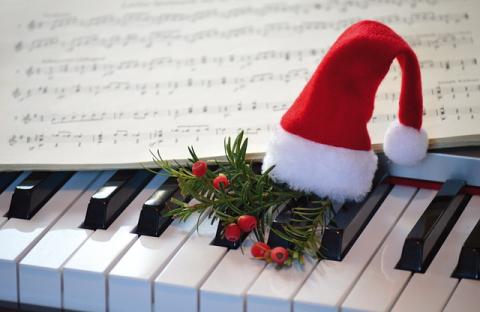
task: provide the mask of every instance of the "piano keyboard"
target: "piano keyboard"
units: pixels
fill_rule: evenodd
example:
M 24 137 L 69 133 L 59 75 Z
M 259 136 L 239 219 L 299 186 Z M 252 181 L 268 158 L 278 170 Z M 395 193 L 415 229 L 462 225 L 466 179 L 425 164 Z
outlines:
M 218 242 L 218 223 L 204 217 L 199 222 L 197 214 L 182 222 L 166 218 L 154 212 L 165 208 L 169 196 L 180 196 L 172 180 L 160 175 L 154 176 L 141 171 L 94 171 L 63 174 L 42 172 L 0 173 L 0 306 L 12 309 L 32 310 L 129 311 L 246 311 L 250 312 L 313 311 L 478 311 L 480 304 L 480 194 L 480 159 L 431 153 L 421 165 L 414 167 L 403 167 L 382 161 L 390 178 L 378 179 L 375 187 L 362 204 L 346 203 L 340 208 L 326 231 L 323 244 L 327 259 L 319 261 L 307 258 L 303 267 L 296 266 L 278 271 L 274 265 L 251 259 L 249 251 L 253 239 L 247 237 L 240 248 L 227 248 Z

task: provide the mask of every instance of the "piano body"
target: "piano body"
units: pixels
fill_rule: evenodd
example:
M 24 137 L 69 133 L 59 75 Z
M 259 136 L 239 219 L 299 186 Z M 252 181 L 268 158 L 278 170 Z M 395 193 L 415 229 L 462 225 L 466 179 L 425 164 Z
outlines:
M 252 241 L 247 236 L 241 248 L 229 248 L 218 238 L 217 223 L 204 219 L 198 226 L 196 217 L 183 222 L 161 217 L 158 213 L 172 195 L 180 198 L 174 181 L 163 176 L 152 176 L 144 171 L 37 172 L 1 173 L 0 178 L 0 299 L 2 306 L 14 310 L 151 311 L 336 311 L 479 311 L 480 305 L 480 157 L 431 153 L 420 165 L 404 168 L 381 159 L 375 187 L 363 203 L 346 203 L 340 207 L 325 231 L 323 246 L 326 259 L 316 262 L 307 258 L 304 266 L 278 270 L 273 265 L 251 259 L 248 249 Z

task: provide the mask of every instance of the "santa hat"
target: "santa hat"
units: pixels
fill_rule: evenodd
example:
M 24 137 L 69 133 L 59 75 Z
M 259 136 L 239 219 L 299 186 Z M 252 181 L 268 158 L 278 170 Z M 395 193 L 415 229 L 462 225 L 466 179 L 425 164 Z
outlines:
M 426 155 L 428 140 L 425 131 L 421 129 L 422 119 L 422 91 L 419 65 L 415 54 L 409 45 L 389 27 L 374 21 L 361 21 L 348 28 L 337 40 L 325 56 L 308 83 L 295 102 L 284 115 L 278 128 L 275 132 L 265 154 L 263 169 L 275 166 L 270 175 L 275 181 L 286 183 L 293 189 L 316 193 L 322 197 L 328 197 L 334 200 L 361 200 L 370 189 L 373 177 L 377 167 L 377 158 L 371 147 L 367 124 L 372 116 L 377 88 L 387 73 L 392 62 L 396 57 L 402 70 L 402 79 L 399 103 L 398 120 L 389 127 L 384 139 L 384 151 L 391 160 L 399 164 L 410 165 L 417 163 Z

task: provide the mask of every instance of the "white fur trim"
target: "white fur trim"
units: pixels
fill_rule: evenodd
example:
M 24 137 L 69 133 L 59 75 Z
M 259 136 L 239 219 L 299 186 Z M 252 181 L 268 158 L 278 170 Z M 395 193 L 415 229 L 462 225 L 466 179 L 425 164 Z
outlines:
M 270 175 L 274 181 L 286 183 L 293 189 L 314 193 L 321 197 L 328 197 L 333 200 L 339 201 L 350 200 L 360 200 L 369 192 L 377 165 L 377 157 L 373 151 L 364 151 L 354 150 L 317 143 L 289 133 L 279 126 L 268 145 L 263 164 L 263 171 L 275 165 Z
M 385 135 L 383 147 L 385 154 L 394 162 L 401 165 L 414 165 L 423 159 L 426 155 L 428 144 L 428 137 L 426 132 L 422 129 L 418 130 L 414 128 L 404 125 L 397 121 L 390 125 Z

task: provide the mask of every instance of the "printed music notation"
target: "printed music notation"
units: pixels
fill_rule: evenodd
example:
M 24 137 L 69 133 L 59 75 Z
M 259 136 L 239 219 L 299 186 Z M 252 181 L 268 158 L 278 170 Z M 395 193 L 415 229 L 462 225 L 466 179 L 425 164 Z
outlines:
M 423 88 L 423 94 L 424 98 L 434 97 L 439 100 L 448 96 L 455 98 L 463 94 L 466 97 L 470 97 L 472 93 L 480 92 L 480 83 L 476 83 L 472 84 L 463 84 L 448 86 L 439 86 L 432 88 Z M 399 100 L 400 92 L 394 91 L 396 92 L 381 92 L 377 93 L 376 98 L 378 100 L 394 101 Z
M 270 133 L 275 129 L 276 124 L 264 124 L 245 128 L 233 127 L 213 127 L 209 125 L 181 125 L 168 129 L 157 129 L 150 131 L 135 131 L 123 129 L 110 132 L 88 133 L 81 133 L 69 131 L 59 131 L 52 133 L 39 133 L 34 135 L 20 134 L 11 135 L 8 140 L 9 146 L 20 145 L 28 146 L 29 150 L 44 148 L 58 148 L 62 145 L 71 145 L 79 148 L 85 145 L 111 144 L 115 145 L 127 143 L 138 145 L 148 145 L 151 149 L 163 143 L 177 144 L 186 138 L 192 139 L 196 142 L 200 142 L 204 136 L 220 136 L 233 135 L 242 130 L 248 135 L 254 135 Z M 459 120 L 465 118 L 480 120 L 480 105 L 469 107 L 447 107 L 443 106 L 433 109 L 425 109 L 423 113 L 425 119 L 436 118 L 442 121 L 452 118 Z M 103 113 L 78 117 L 74 116 L 66 117 L 49 117 L 52 124 L 57 124 L 86 121 L 101 121 L 109 118 L 118 119 L 125 118 L 129 115 L 134 118 L 142 119 L 151 118 L 156 119 L 158 112 L 151 112 L 109 113 Z M 370 123 L 390 123 L 398 117 L 395 113 L 374 115 Z M 20 119 L 25 123 L 45 121 L 46 117 L 42 115 L 38 116 L 26 116 Z
M 324 10 L 329 7 L 320 3 L 296 4 L 272 3 L 257 8 L 253 7 L 246 7 L 221 11 L 217 9 L 206 11 L 194 12 L 189 14 L 179 13 L 158 15 L 154 16 L 148 12 L 141 12 L 129 13 L 122 16 L 107 15 L 97 16 L 87 19 L 70 16 L 51 20 L 33 20 L 28 23 L 27 29 L 31 31 L 45 29 L 50 30 L 54 30 L 58 28 L 77 27 L 89 28 L 108 25 L 113 26 L 127 27 L 133 24 L 159 25 L 171 22 L 187 22 L 194 23 L 201 20 L 214 18 L 229 19 L 247 16 L 259 17 L 263 17 L 268 14 L 276 14 L 286 12 L 297 14 L 305 14 L 315 10 Z M 410 24 L 422 21 L 438 21 L 446 23 L 457 23 L 469 18 L 468 13 L 438 14 L 431 12 L 419 12 L 406 17 L 394 14 L 376 18 L 386 23 L 403 23 Z M 316 27 L 338 29 L 349 25 L 356 20 L 343 20 L 345 21 L 327 22 L 322 22 Z
M 333 9 L 341 11 L 345 11 L 354 6 L 359 8 L 366 9 L 373 3 L 377 3 L 382 1 L 377 1 L 373 2 L 368 0 L 360 1 L 339 1 L 331 0 L 320 3 L 302 3 L 288 4 L 279 2 L 265 4 L 257 7 L 253 6 L 245 6 L 232 9 L 220 10 L 217 8 L 186 13 L 171 13 L 154 15 L 149 12 L 136 12 L 124 14 L 120 16 L 114 15 L 104 15 L 85 18 L 70 16 L 46 20 L 32 20 L 28 23 L 26 28 L 31 31 L 44 30 L 54 30 L 60 28 L 76 27 L 93 28 L 100 26 L 116 26 L 125 27 L 133 25 L 160 25 L 175 22 L 185 22 L 194 23 L 211 18 L 224 19 L 241 18 L 250 16 L 255 17 L 265 17 L 266 15 L 284 13 L 286 12 L 296 14 L 310 14 L 314 11 L 329 11 Z M 422 12 L 418 14 L 424 16 L 411 16 L 409 20 L 403 22 L 413 23 L 419 20 L 432 19 L 438 20 L 446 23 L 457 22 L 463 19 L 468 18 L 468 14 L 447 14 L 437 15 L 433 12 Z M 411 0 L 410 7 L 422 1 L 415 1 Z M 397 1 L 397 5 L 403 5 L 408 1 Z M 428 0 L 424 3 L 433 4 L 437 1 Z M 398 15 L 390 19 L 399 19 Z M 390 20 L 385 20 L 385 22 L 393 22 Z
M 473 0 L 459 0 L 458 5 L 452 5 L 451 0 L 278 0 L 268 1 L 196 0 L 174 1 L 140 0 L 109 1 L 83 0 L 84 7 L 52 0 L 37 0 L 35 4 L 22 0 L 1 4 L 2 33 L 9 31 L 16 34 L 2 36 L 0 100 L 0 164 L 104 164 L 108 167 L 123 163 L 138 163 L 147 160 L 144 151 L 160 149 L 168 158 L 183 158 L 186 145 L 198 143 L 197 152 L 204 157 L 222 155 L 221 142 L 226 135 L 233 135 L 242 129 L 248 132 L 255 152 L 262 152 L 281 115 L 287 110 L 339 34 L 351 24 L 361 19 L 376 19 L 389 25 L 402 35 L 416 51 L 422 71 L 424 100 L 424 125 L 437 143 L 444 138 L 479 134 L 480 69 L 478 61 L 480 2 Z M 375 111 L 369 127 L 373 143 L 378 144 L 388 124 L 396 119 L 402 73 L 394 62 L 376 95 Z
M 111 112 L 107 111 L 87 113 L 49 114 L 32 114 L 28 113 L 21 115 L 17 115 L 13 117 L 14 121 L 27 125 L 34 123 L 57 125 L 90 122 L 102 122 L 120 120 L 159 120 L 162 118 L 178 118 L 186 116 L 209 114 L 220 114 L 224 117 L 228 117 L 235 113 L 247 111 L 262 111 L 285 112 L 291 104 L 287 102 L 264 102 L 262 103 L 252 102 L 250 103 L 237 103 L 237 104 L 212 107 L 205 106 L 196 108 L 192 106 L 180 109 L 122 111 L 116 112 Z M 475 106 L 441 106 L 437 108 L 425 108 L 423 112 L 424 118 L 432 118 L 439 117 L 443 120 L 450 116 L 455 116 L 456 119 L 460 119 L 465 116 L 470 119 L 479 118 L 480 110 L 480 105 Z M 377 113 L 371 118 L 371 123 L 388 122 L 395 120 L 397 117 L 397 113 Z
M 149 120 L 147 119 L 157 120 L 160 118 L 178 118 L 186 116 L 210 114 L 222 114 L 225 118 L 235 113 L 247 111 L 263 111 L 265 110 L 275 112 L 280 111 L 284 111 L 290 106 L 290 102 L 254 102 L 240 102 L 230 105 L 207 106 L 207 105 L 195 107 L 191 106 L 183 108 L 146 110 L 120 111 L 114 112 L 106 111 L 86 113 L 79 113 L 57 114 L 59 113 L 48 114 L 44 113 L 34 114 L 27 113 L 22 115 L 14 115 L 13 120 L 27 125 L 33 123 L 47 123 L 55 125 L 90 122 L 101 122 L 115 120 Z
M 475 56 L 471 58 L 463 59 L 441 60 L 434 61 L 432 60 L 421 60 L 419 61 L 421 69 L 438 69 L 449 70 L 453 68 L 459 68 L 462 70 L 478 66 L 478 60 Z M 396 63 L 391 66 L 391 70 L 397 72 L 401 69 L 399 67 Z
M 289 83 L 290 81 L 299 79 L 307 81 L 310 76 L 310 71 L 304 68 L 290 70 L 285 73 L 260 73 L 251 75 L 247 77 L 224 77 L 205 79 L 198 79 L 188 78 L 184 80 L 177 80 L 161 82 L 146 82 L 142 83 L 122 82 L 112 82 L 102 85 L 84 85 L 58 86 L 54 87 L 42 86 L 26 89 L 16 88 L 12 93 L 13 98 L 22 101 L 34 96 L 45 95 L 52 95 L 59 99 L 71 96 L 88 94 L 91 95 L 98 95 L 112 92 L 117 93 L 126 92 L 130 94 L 135 93 L 141 95 L 151 94 L 158 95 L 164 90 L 169 94 L 173 94 L 176 90 L 184 88 L 209 88 L 223 86 L 230 86 L 234 92 L 245 88 L 250 85 L 258 83 L 264 83 L 270 81 Z
M 95 27 L 108 25 L 126 27 L 135 24 L 159 25 L 171 22 L 186 22 L 195 23 L 210 18 L 224 19 L 241 18 L 246 16 L 263 17 L 269 14 L 276 14 L 284 12 L 288 12 L 296 14 L 302 14 L 314 10 L 318 10 L 323 8 L 323 4 L 308 3 L 298 4 L 289 4 L 281 3 L 269 3 L 258 7 L 248 6 L 239 7 L 232 9 L 220 10 L 217 8 L 186 13 L 170 13 L 154 15 L 149 12 L 140 12 L 128 13 L 120 16 L 110 15 L 95 16 L 88 18 L 82 18 L 71 16 L 53 19 L 54 20 L 33 20 L 29 22 L 27 28 L 31 31 L 41 30 L 43 29 L 54 30 L 58 28 L 77 27 Z
M 80 59 L 77 64 L 75 59 L 67 60 L 47 60 L 48 65 L 30 66 L 23 70 L 18 70 L 17 73 L 23 73 L 26 77 L 39 76 L 46 76 L 52 79 L 55 75 L 68 74 L 84 74 L 95 73 L 105 76 L 110 76 L 123 71 L 136 70 L 153 71 L 168 67 L 173 67 L 177 69 L 188 68 L 186 69 L 194 70 L 201 66 L 222 66 L 226 64 L 237 64 L 243 69 L 254 65 L 259 62 L 274 60 L 288 61 L 293 60 L 297 62 L 308 61 L 318 61 L 325 53 L 327 49 L 317 49 L 313 48 L 304 50 L 266 51 L 262 51 L 254 54 L 215 56 L 202 56 L 195 58 L 185 58 L 163 57 L 143 61 L 131 59 L 112 63 L 108 63 L 95 60 L 84 60 Z M 449 70 L 452 68 L 458 67 L 464 70 L 469 67 L 478 65 L 478 59 L 474 57 L 473 58 L 444 60 L 420 60 L 420 67 L 423 69 L 440 69 Z M 399 67 L 395 64 L 390 67 L 394 71 L 398 71 Z
M 12 92 L 12 96 L 19 101 L 23 101 L 31 97 L 42 95 L 49 95 L 61 99 L 78 95 L 100 95 L 113 92 L 117 93 L 126 92 L 129 94 L 135 93 L 141 95 L 160 95 L 163 90 L 170 94 L 178 89 L 195 87 L 200 88 L 209 88 L 221 86 L 231 86 L 233 92 L 243 89 L 250 85 L 272 81 L 287 83 L 293 80 L 299 79 L 307 81 L 311 74 L 307 69 L 300 69 L 277 75 L 270 73 L 265 73 L 253 75 L 247 78 L 230 78 L 224 77 L 216 79 L 206 79 L 198 80 L 188 79 L 184 81 L 178 81 L 143 83 L 113 82 L 103 85 L 80 85 L 53 87 L 40 86 L 35 88 L 25 90 L 18 88 Z M 480 92 L 480 83 L 474 84 L 465 84 L 453 86 L 439 86 L 432 88 L 423 89 L 423 97 L 429 97 L 433 96 L 439 99 L 445 96 L 450 95 L 464 94 L 468 97 L 472 93 Z M 375 95 L 377 100 L 398 100 L 400 95 L 398 91 L 393 92 L 379 92 Z M 201 110 L 208 111 L 208 107 Z
M 451 1 L 449 0 L 325 0 L 320 3 L 315 3 L 318 7 L 326 11 L 336 10 L 342 12 L 346 12 L 350 10 L 355 11 L 359 9 L 363 10 L 382 5 L 393 5 L 402 8 L 404 7 L 415 8 L 422 5 L 435 6 L 441 2 Z M 131 8 L 164 7 L 166 3 L 159 1 L 141 1 L 137 2 L 134 1 L 130 2 L 122 3 L 122 8 Z M 184 0 L 176 4 L 179 5 L 190 5 L 203 2 L 218 3 L 225 3 L 233 0 Z M 167 1 L 167 5 L 171 3 Z M 246 6 L 249 8 L 253 6 Z M 279 5 L 276 2 L 275 5 Z
M 196 32 L 184 33 L 178 30 L 158 30 L 152 31 L 147 34 L 135 33 L 129 33 L 122 35 L 101 36 L 96 34 L 92 34 L 65 39 L 52 36 L 45 37 L 28 41 L 18 41 L 14 46 L 15 52 L 30 52 L 48 48 L 58 48 L 68 52 L 81 48 L 99 48 L 108 49 L 122 47 L 134 47 L 152 48 L 163 45 L 169 46 L 174 43 L 183 43 L 190 44 L 207 40 L 231 40 L 241 37 L 265 37 L 283 35 L 297 35 L 329 29 L 337 30 L 343 29 L 360 20 L 360 18 L 353 18 L 334 22 L 322 21 L 307 21 L 299 23 L 281 22 L 267 24 L 260 27 L 250 26 L 237 27 L 225 30 L 216 28 L 204 29 Z M 469 31 L 464 32 L 415 35 L 406 36 L 406 40 L 414 47 L 424 46 L 437 48 L 444 45 L 455 46 L 472 43 L 473 39 Z M 428 18 L 429 15 L 417 14 L 409 18 L 401 17 L 395 14 L 374 19 L 391 24 L 400 23 L 412 24 L 412 20 L 420 19 L 426 22 L 437 22 L 437 18 Z M 465 13 L 461 15 L 467 20 L 469 15 Z
M 137 60 L 133 59 L 114 62 L 101 62 L 98 60 L 80 59 L 77 64 L 75 59 L 59 60 L 49 60 L 45 62 L 49 65 L 30 66 L 24 70 L 19 70 L 18 73 L 24 73 L 27 77 L 38 76 L 47 76 L 51 77 L 57 74 L 76 74 L 99 73 L 104 76 L 110 76 L 119 72 L 133 70 L 153 71 L 168 67 L 172 67 L 178 69 L 187 69 L 194 70 L 201 66 L 215 66 L 220 67 L 226 65 L 234 64 L 243 69 L 251 66 L 256 63 L 271 61 L 282 61 L 286 62 L 293 61 L 299 62 L 312 60 L 318 62 L 327 50 L 323 48 L 310 48 L 312 49 L 292 50 L 267 50 L 254 53 L 237 55 L 233 54 L 217 56 L 201 55 L 203 56 L 184 58 L 177 58 L 172 56 L 155 58 L 147 60 Z M 465 64 L 470 64 L 470 60 L 464 60 Z
M 83 133 L 68 131 L 59 131 L 52 133 L 39 133 L 34 135 L 14 134 L 9 137 L 8 142 L 9 146 L 21 145 L 28 146 L 29 150 L 44 148 L 58 148 L 64 145 L 68 145 L 75 146 L 79 148 L 85 145 L 118 144 L 129 143 L 137 145 L 148 145 L 151 149 L 161 143 L 176 144 L 181 144 L 182 138 L 193 138 L 195 142 L 200 142 L 204 136 L 231 135 L 243 130 L 247 135 L 255 135 L 261 133 L 269 133 L 276 128 L 274 124 L 261 125 L 245 128 L 233 127 L 212 127 L 209 125 L 179 125 L 173 128 L 167 129 L 157 129 L 150 131 L 136 131 L 120 129 L 111 132 Z

